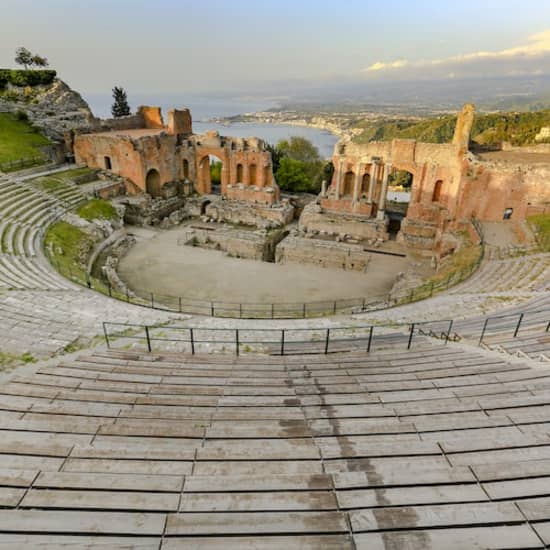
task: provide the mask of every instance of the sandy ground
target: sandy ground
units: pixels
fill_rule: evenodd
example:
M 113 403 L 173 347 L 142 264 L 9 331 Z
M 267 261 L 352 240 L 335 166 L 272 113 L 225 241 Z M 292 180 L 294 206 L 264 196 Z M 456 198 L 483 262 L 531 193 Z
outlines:
M 367 273 L 322 268 L 310 265 L 268 263 L 259 261 L 226 257 L 223 252 L 176 244 L 183 230 L 174 229 L 169 231 L 159 232 L 149 239 L 141 239 L 120 263 L 118 271 L 122 279 L 137 293 L 142 295 L 149 292 L 200 299 L 233 302 L 302 302 L 362 297 L 375 298 L 389 291 L 398 272 L 405 270 L 409 260 L 405 258 L 377 254 L 373 254 Z

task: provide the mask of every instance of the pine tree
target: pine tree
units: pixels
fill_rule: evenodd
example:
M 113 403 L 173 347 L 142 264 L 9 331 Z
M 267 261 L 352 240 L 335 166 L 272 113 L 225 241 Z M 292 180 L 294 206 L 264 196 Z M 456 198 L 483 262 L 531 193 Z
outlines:
M 116 118 L 129 115 L 131 114 L 130 107 L 128 103 L 126 91 L 121 87 L 115 86 L 112 91 L 113 94 L 114 102 L 111 108 L 112 115 Z

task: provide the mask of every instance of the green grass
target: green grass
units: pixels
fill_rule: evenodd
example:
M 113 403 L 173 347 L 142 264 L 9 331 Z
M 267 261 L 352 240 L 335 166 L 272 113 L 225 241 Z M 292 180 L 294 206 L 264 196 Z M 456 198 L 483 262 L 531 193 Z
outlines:
M 550 251 L 550 214 L 541 214 L 537 215 L 532 215 L 527 218 L 528 222 L 533 228 L 536 234 L 537 241 L 541 247 L 542 250 L 546 251 Z
M 54 264 L 63 274 L 72 278 L 82 283 L 86 282 L 86 266 L 82 259 L 87 258 L 93 249 L 94 241 L 92 237 L 79 228 L 72 225 L 64 221 L 59 221 L 48 228 L 45 238 L 45 249 L 53 251 L 52 258 Z
M 77 210 L 77 214 L 82 218 L 91 221 L 97 219 L 113 220 L 118 217 L 116 210 L 110 202 L 100 199 L 92 199 L 92 200 L 83 205 Z
M 57 189 L 65 186 L 75 178 L 92 172 L 95 170 L 85 167 L 83 168 L 79 168 L 56 173 L 48 176 L 44 176 L 32 179 L 31 182 L 42 189 L 49 192 L 55 192 Z
M 18 365 L 23 364 L 33 363 L 38 360 L 28 352 L 26 352 L 21 355 L 17 355 L 5 352 L 0 351 L 0 370 L 9 370 L 13 368 Z
M 45 159 L 38 147 L 50 144 L 50 141 L 42 135 L 26 121 L 18 120 L 14 114 L 10 113 L 0 113 L 0 164 L 13 161 L 23 158 L 39 156 Z

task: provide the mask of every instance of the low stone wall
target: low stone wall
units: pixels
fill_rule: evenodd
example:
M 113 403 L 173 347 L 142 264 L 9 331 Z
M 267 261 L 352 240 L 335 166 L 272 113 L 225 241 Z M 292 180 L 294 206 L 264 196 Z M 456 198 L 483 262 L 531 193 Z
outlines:
M 252 259 L 262 261 L 264 254 L 264 249 L 266 241 L 266 235 L 265 231 L 248 231 L 236 230 L 232 228 L 210 228 L 197 226 L 193 226 L 188 228 L 184 235 L 178 240 L 178 244 L 184 245 L 197 246 L 204 248 L 220 250 L 225 252 L 229 255 L 234 257 Z
M 358 245 L 312 238 L 308 238 L 293 236 L 289 236 L 282 240 L 276 247 L 276 261 L 280 263 L 290 262 L 299 263 L 308 263 L 323 267 L 359 271 L 363 272 L 366 271 L 370 258 L 370 254 L 364 250 L 362 246 Z
M 226 222 L 262 228 L 273 228 L 282 226 L 291 222 L 293 218 L 294 207 L 287 202 L 273 207 L 257 204 L 253 204 L 220 199 L 210 203 L 206 207 L 204 212 L 207 217 L 218 222 Z
M 340 213 L 332 213 L 324 210 L 317 204 L 309 204 L 304 209 L 299 221 L 299 230 L 307 232 L 317 232 L 317 233 L 343 237 L 348 236 L 357 240 L 368 240 L 372 241 L 381 240 L 389 240 L 389 235 L 387 230 L 388 224 L 388 220 L 367 219 L 357 216 L 347 215 Z

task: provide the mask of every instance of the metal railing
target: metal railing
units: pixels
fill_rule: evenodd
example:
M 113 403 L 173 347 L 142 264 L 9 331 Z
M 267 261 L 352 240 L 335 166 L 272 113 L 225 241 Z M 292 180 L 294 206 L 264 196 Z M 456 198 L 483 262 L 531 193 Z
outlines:
M 452 333 L 453 321 L 446 320 L 416 323 L 401 325 L 401 332 L 394 327 L 374 325 L 286 329 L 238 328 L 208 328 L 161 325 L 145 325 L 107 322 L 103 323 L 104 338 L 109 349 L 117 348 L 121 349 L 140 347 L 149 352 L 162 351 L 184 352 L 193 354 L 203 352 L 231 352 L 238 356 L 244 353 L 266 352 L 272 355 L 315 354 L 325 354 L 350 351 L 362 351 L 368 353 L 376 349 L 400 348 L 410 350 L 419 337 L 426 336 L 438 338 L 443 346 L 455 337 Z
M 547 309 L 543 310 L 525 311 L 487 317 L 484 321 L 478 343 L 480 345 L 484 343 L 485 338 L 492 336 L 509 336 L 513 339 L 517 338 L 520 334 L 520 330 L 531 330 L 536 327 L 544 328 L 544 332 L 550 332 L 550 311 Z

